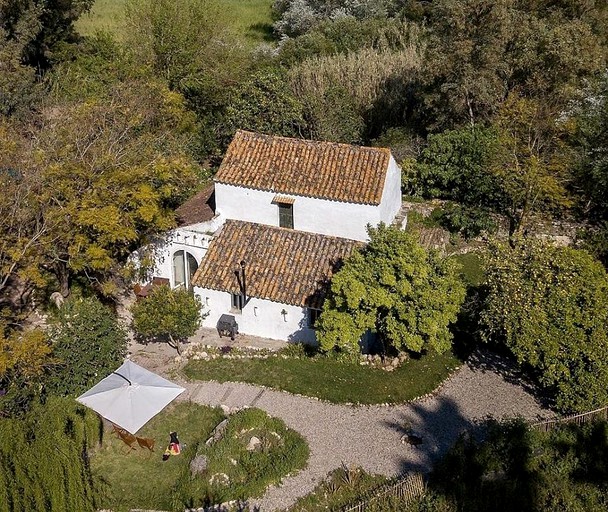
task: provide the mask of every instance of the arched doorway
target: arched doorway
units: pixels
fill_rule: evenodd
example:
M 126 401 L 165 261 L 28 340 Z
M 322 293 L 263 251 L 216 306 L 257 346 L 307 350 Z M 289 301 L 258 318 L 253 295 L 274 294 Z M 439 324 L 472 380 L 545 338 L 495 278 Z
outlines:
M 192 278 L 198 267 L 198 264 L 195 257 L 191 254 L 183 250 L 179 250 L 174 253 L 173 258 L 173 287 L 182 287 L 188 290 L 192 289 Z

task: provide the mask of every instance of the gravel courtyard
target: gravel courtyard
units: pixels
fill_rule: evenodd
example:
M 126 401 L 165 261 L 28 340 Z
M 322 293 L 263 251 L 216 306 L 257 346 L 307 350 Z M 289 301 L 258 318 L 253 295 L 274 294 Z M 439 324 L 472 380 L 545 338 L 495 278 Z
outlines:
M 393 476 L 409 470 L 427 472 L 435 459 L 449 448 L 461 432 L 474 428 L 478 421 L 488 417 L 501 418 L 520 416 L 529 420 L 539 420 L 551 417 L 552 413 L 531 394 L 529 386 L 522 383 L 514 369 L 497 356 L 479 351 L 447 381 L 436 395 L 408 404 L 393 406 L 343 406 L 241 383 L 193 382 L 181 382 L 187 389 L 180 399 L 213 406 L 225 405 L 231 408 L 255 406 L 283 420 L 287 425 L 301 433 L 309 444 L 311 453 L 308 468 L 284 480 L 281 486 L 270 488 L 263 498 L 253 502 L 264 512 L 282 509 L 309 492 L 332 470 L 343 464 L 363 467 L 368 472 Z M 401 436 L 410 429 L 424 438 L 423 444 L 415 448 L 401 442 Z

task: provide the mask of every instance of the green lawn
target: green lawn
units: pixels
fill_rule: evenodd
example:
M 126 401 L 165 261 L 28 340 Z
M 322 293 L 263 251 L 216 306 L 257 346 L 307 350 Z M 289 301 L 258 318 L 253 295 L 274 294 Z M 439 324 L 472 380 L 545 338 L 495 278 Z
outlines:
M 359 403 L 363 404 L 398 403 L 414 399 L 432 391 L 460 364 L 460 360 L 450 352 L 440 355 L 433 354 L 409 360 L 392 373 L 386 371 L 356 364 L 343 363 L 326 357 L 304 358 L 290 358 L 274 357 L 266 359 L 226 359 L 220 358 L 208 361 L 190 361 L 184 371 L 189 378 L 198 380 L 239 381 L 262 385 L 294 393 L 321 398 L 336 403 Z
M 171 510 L 172 489 L 182 472 L 187 468 L 192 455 L 191 450 L 198 442 L 206 440 L 215 426 L 222 420 L 223 414 L 221 410 L 183 402 L 168 407 L 148 423 L 137 435 L 141 437 L 155 438 L 156 446 L 154 453 L 138 448 L 129 452 L 128 447 L 111 432 L 105 432 L 102 444 L 91 455 L 91 465 L 94 475 L 100 477 L 106 485 L 106 499 L 102 503 L 103 507 L 110 508 L 116 512 L 135 508 Z M 162 461 L 162 455 L 169 441 L 169 431 L 177 431 L 183 450 L 181 455 L 171 457 L 166 461 Z
M 278 483 L 282 477 L 305 467 L 309 454 L 308 445 L 299 433 L 286 427 L 283 421 L 269 416 L 263 411 L 253 408 L 240 411 L 230 416 L 222 438 L 208 445 L 204 444 L 215 427 L 225 417 L 221 409 L 183 402 L 171 405 L 154 418 L 138 433 L 138 437 L 152 437 L 157 444 L 154 453 L 138 447 L 132 451 L 110 431 L 106 432 L 101 446 L 92 451 L 90 459 L 93 476 L 102 483 L 102 507 L 118 512 L 133 509 L 170 510 L 206 506 L 232 500 L 260 496 L 269 485 Z M 182 453 L 163 462 L 162 455 L 169 441 L 169 431 L 177 431 L 182 449 Z M 195 455 L 206 456 L 207 469 L 193 478 L 190 473 L 189 465 Z M 259 448 L 246 450 L 253 436 L 260 440 Z M 227 477 L 229 481 L 217 481 L 218 477 Z
M 272 0 L 217 0 L 235 32 L 241 34 L 244 41 L 253 44 L 265 41 L 272 40 L 272 25 L 271 10 Z M 99 30 L 105 30 L 115 33 L 120 39 L 123 28 L 122 24 L 124 15 L 123 10 L 127 0 L 97 0 L 89 13 L 83 15 L 76 25 L 79 32 L 84 35 L 90 35 Z

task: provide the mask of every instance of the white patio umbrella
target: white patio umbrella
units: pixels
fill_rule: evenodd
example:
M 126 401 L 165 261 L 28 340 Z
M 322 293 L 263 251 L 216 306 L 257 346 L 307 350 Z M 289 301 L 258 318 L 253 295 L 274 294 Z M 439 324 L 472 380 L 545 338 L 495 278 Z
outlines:
M 147 370 L 128 360 L 119 368 L 76 399 L 77 401 L 99 413 L 103 417 L 133 434 L 185 390 L 183 388 Z

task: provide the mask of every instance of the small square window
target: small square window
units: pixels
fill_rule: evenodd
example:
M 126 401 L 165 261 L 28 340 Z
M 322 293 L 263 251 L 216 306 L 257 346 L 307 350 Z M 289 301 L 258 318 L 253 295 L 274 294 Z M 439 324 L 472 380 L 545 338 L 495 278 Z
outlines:
M 308 327 L 315 330 L 318 319 L 321 314 L 321 309 L 309 308 L 307 309 L 308 315 Z
M 293 204 L 281 203 L 278 204 L 279 212 L 279 227 L 294 229 L 293 208 Z
M 244 305 L 244 297 L 243 295 L 239 293 L 239 294 L 232 293 L 231 296 L 231 303 L 232 311 L 235 312 L 242 312 Z

